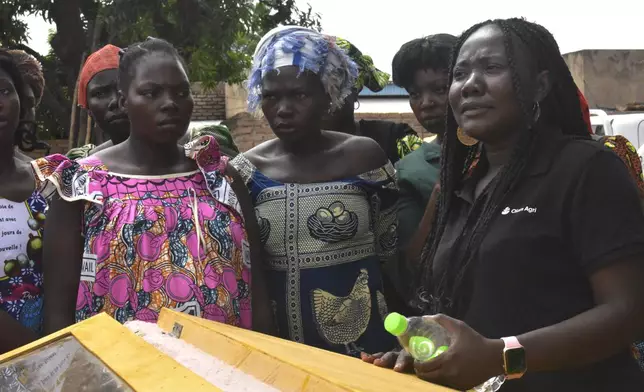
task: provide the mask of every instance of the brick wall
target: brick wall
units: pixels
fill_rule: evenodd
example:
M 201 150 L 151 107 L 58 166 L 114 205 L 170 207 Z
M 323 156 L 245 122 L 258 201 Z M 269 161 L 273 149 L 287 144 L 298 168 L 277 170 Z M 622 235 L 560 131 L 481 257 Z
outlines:
M 232 132 L 235 142 L 241 151 L 246 151 L 259 144 L 267 140 L 275 138 L 268 124 L 264 118 L 257 118 L 246 112 L 242 112 L 225 121 Z M 356 115 L 356 119 L 377 120 L 384 120 L 398 122 L 404 122 L 408 124 L 422 137 L 430 136 L 417 121 L 412 113 L 361 113 Z
M 241 112 L 224 121 L 231 129 L 235 142 L 241 151 L 246 151 L 259 144 L 274 137 L 273 133 L 265 119 L 253 116 L 247 112 Z M 355 115 L 357 119 L 378 120 L 383 120 L 408 123 L 421 137 L 430 136 L 415 119 L 413 113 L 360 113 Z M 47 141 L 51 147 L 51 153 L 58 153 L 65 154 L 67 151 L 67 146 L 68 140 L 51 140 Z M 27 155 L 35 158 L 43 156 L 44 151 L 35 151 Z
M 197 121 L 222 120 L 226 118 L 226 99 L 225 84 L 219 84 L 215 89 L 207 90 L 202 87 L 201 83 L 197 82 L 192 85 L 192 89 L 194 102 L 194 107 L 192 120 Z
M 232 117 L 247 110 L 247 100 L 248 94 L 246 90 L 243 86 L 238 84 L 233 85 L 225 84 L 225 110 L 227 119 Z
M 241 151 L 246 151 L 259 144 L 267 140 L 274 138 L 272 131 L 266 121 L 263 117 L 259 118 L 254 116 L 247 112 L 243 112 L 235 115 L 224 122 L 230 129 L 234 139 L 235 143 Z

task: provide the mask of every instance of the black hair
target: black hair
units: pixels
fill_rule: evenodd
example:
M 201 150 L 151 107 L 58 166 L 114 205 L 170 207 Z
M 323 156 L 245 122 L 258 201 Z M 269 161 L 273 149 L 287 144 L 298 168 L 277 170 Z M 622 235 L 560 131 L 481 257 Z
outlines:
M 414 73 L 420 69 L 448 70 L 450 65 L 450 59 L 453 48 L 457 41 L 455 36 L 448 34 L 437 34 L 413 40 L 403 44 L 392 60 L 392 74 L 393 83 L 398 86 L 406 89 L 413 84 Z
M 147 55 L 154 53 L 160 53 L 169 55 L 177 58 L 187 74 L 188 69 L 186 63 L 177 50 L 172 44 L 165 40 L 153 37 L 149 37 L 144 41 L 133 44 L 119 52 L 118 84 L 119 90 L 125 93 L 128 89 L 134 74 L 135 67 L 140 60 Z
M 453 69 L 460 49 L 471 34 L 486 25 L 497 25 L 503 33 L 505 49 L 512 75 L 513 88 L 524 115 L 523 129 L 518 130 L 521 135 L 509 161 L 488 187 L 487 195 L 478 198 L 464 227 L 451 248 L 451 257 L 439 276 L 433 276 L 434 257 L 444 232 L 450 212 L 454 191 L 460 188 L 465 175 L 471 167 L 475 159 L 478 146 L 466 147 L 457 140 L 457 125 L 452 110 L 448 107 L 446 122 L 446 131 L 442 145 L 441 170 L 440 178 L 441 190 L 434 224 L 421 258 L 422 267 L 420 297 L 426 311 L 446 313 L 461 318 L 466 311 L 472 294 L 472 272 L 479 247 L 494 217 L 499 215 L 503 200 L 516 185 L 532 155 L 537 134 L 542 125 L 555 126 L 567 135 L 580 138 L 589 138 L 589 132 L 582 115 L 577 87 L 551 33 L 540 25 L 516 18 L 491 20 L 475 25 L 463 33 L 454 47 L 449 73 L 450 85 L 453 79 Z M 539 105 L 542 112 L 535 128 L 533 106 L 534 102 L 524 94 L 517 69 L 513 44 L 517 40 L 526 47 L 537 72 L 548 70 L 551 80 L 551 89 Z
M 25 93 L 27 86 L 18 67 L 18 65 L 14 57 L 5 49 L 0 49 L 0 68 L 9 75 L 17 92 L 20 104 L 20 111 L 19 118 L 21 121 L 24 117 L 26 102 L 26 95 Z M 31 140 L 32 139 L 31 135 L 23 135 L 24 132 L 16 131 L 14 137 L 14 145 L 20 145 L 23 139 Z M 35 139 L 35 135 L 33 135 L 33 139 Z

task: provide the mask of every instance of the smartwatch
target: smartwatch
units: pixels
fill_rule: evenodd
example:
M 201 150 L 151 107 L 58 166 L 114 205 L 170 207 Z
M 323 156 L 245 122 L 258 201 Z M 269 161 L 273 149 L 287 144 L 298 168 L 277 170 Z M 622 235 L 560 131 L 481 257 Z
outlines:
M 503 352 L 503 363 L 505 375 L 505 378 L 509 380 L 521 378 L 526 373 L 527 369 L 525 350 L 516 337 L 515 336 L 502 338 L 505 345 Z

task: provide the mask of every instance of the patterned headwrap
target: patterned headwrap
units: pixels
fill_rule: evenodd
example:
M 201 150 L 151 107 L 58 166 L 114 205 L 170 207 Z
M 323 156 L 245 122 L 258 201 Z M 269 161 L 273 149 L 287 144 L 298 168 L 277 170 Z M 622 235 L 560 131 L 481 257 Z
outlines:
M 298 66 L 301 72 L 307 70 L 318 75 L 331 101 L 331 110 L 341 108 L 346 97 L 350 95 L 355 82 L 358 76 L 358 68 L 354 61 L 330 39 L 313 30 L 296 26 L 283 26 L 274 29 L 267 33 L 260 41 L 254 54 L 253 65 L 248 82 L 248 101 L 249 111 L 255 112 L 259 109 L 261 98 L 261 80 L 270 71 L 286 66 Z
M 84 108 L 87 108 L 87 85 L 96 74 L 103 71 L 111 69 L 118 69 L 119 63 L 119 53 L 121 49 L 113 45 L 108 44 L 92 54 L 88 57 L 80 73 L 78 88 L 78 105 Z
M 330 36 L 329 39 L 334 40 L 337 46 L 343 49 L 348 55 L 357 65 L 359 69 L 359 73 L 355 85 L 356 90 L 360 92 L 365 85 L 370 90 L 374 92 L 380 92 L 388 83 L 391 76 L 387 73 L 382 71 L 375 67 L 373 60 L 370 56 L 364 54 L 354 45 L 343 38 Z
M 24 80 L 32 89 L 36 100 L 35 105 L 39 105 L 44 91 L 45 83 L 41 63 L 33 56 L 21 50 L 8 50 L 8 52 L 13 58 Z

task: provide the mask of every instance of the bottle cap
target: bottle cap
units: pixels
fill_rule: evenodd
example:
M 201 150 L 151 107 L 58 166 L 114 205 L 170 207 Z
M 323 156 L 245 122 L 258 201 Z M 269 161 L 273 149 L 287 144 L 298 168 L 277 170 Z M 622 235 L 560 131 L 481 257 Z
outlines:
M 398 336 L 402 334 L 406 331 L 408 327 L 408 323 L 407 318 L 400 314 L 395 312 L 388 315 L 385 319 L 384 324 L 385 329 L 394 336 Z

